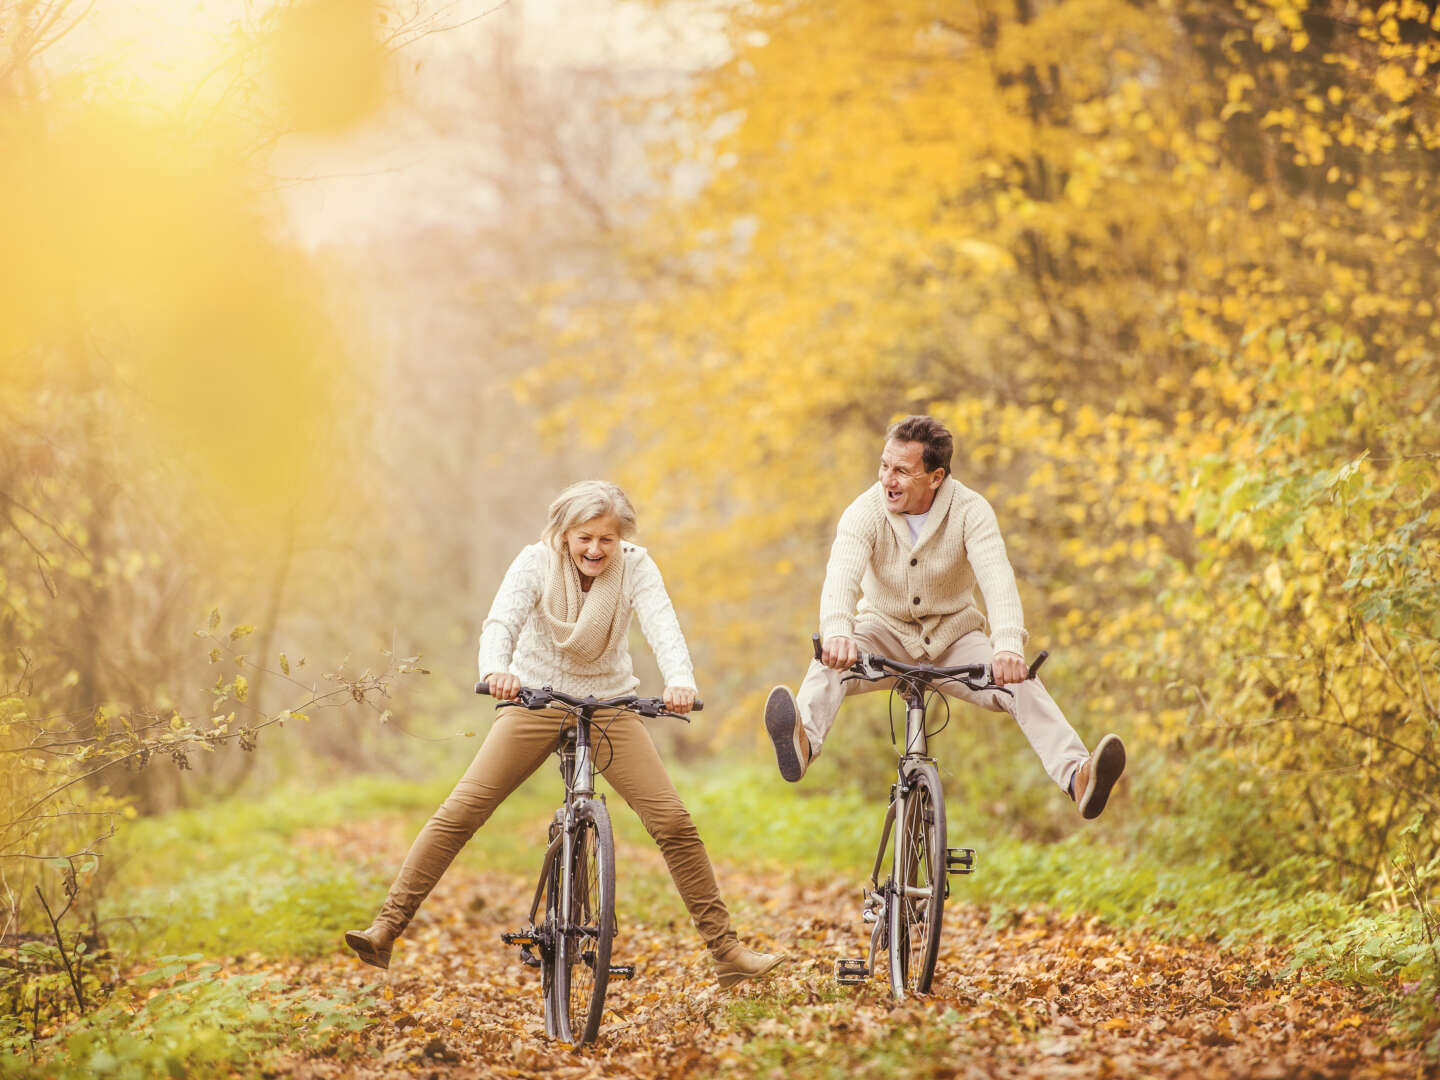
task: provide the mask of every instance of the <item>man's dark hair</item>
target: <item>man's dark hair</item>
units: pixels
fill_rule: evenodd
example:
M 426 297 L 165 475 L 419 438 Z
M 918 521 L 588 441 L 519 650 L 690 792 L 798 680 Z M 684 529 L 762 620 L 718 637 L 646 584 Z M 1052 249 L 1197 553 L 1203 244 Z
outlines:
M 953 450 L 953 438 L 948 429 L 936 419 L 927 415 L 911 415 L 891 427 L 886 436 L 887 441 L 915 442 L 923 445 L 923 464 L 927 473 L 943 467 L 946 475 L 950 475 Z

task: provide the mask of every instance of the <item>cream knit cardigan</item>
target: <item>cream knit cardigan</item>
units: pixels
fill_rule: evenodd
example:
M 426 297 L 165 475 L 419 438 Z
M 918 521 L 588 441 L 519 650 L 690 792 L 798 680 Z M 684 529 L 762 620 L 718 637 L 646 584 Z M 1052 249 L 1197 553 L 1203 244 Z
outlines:
M 981 495 L 948 476 L 937 490 L 921 534 L 913 544 L 904 515 L 888 512 L 878 481 L 842 513 L 828 563 L 820 603 L 820 632 L 823 638 L 851 635 L 858 624 L 880 623 L 892 630 L 905 645 L 913 660 L 934 660 L 965 634 L 985 627 L 985 617 L 975 605 L 974 588 L 978 583 L 990 614 L 992 648 L 1023 656 L 1026 634 L 1017 586 L 993 509 Z
M 643 547 L 623 541 L 619 557 L 626 560 L 625 586 L 614 623 L 618 629 L 599 660 L 591 665 L 578 662 L 557 647 L 542 614 L 540 602 L 553 553 L 539 541 L 523 548 L 507 571 L 483 626 L 477 664 L 482 678 L 501 671 L 517 676 L 525 687 L 550 687 L 577 696 L 611 697 L 633 692 L 638 686 L 628 646 L 628 629 L 635 614 L 656 659 L 666 686 L 695 688 L 693 669 L 687 645 L 657 565 Z

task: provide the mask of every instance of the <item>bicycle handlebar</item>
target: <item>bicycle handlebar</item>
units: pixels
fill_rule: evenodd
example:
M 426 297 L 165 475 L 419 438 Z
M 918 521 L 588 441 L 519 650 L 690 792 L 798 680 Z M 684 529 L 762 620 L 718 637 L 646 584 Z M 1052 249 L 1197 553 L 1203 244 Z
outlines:
M 532 710 L 542 709 L 556 702 L 570 707 L 593 710 L 603 708 L 612 708 L 633 711 L 644 717 L 674 716 L 686 719 L 686 714 L 669 711 L 662 697 L 640 697 L 634 694 L 602 699 L 589 696 L 582 698 L 549 688 L 532 688 L 522 687 L 513 703 L 521 707 Z M 479 680 L 475 685 L 476 694 L 489 695 L 490 691 L 487 680 Z M 690 711 L 703 711 L 703 702 L 697 698 Z
M 850 670 L 859 677 L 875 680 L 881 678 L 887 670 L 894 674 L 915 674 L 950 677 L 966 680 L 984 679 L 993 683 L 990 665 L 981 664 L 941 667 L 897 661 L 879 654 L 860 653 L 859 658 Z M 1048 658 L 1050 652 L 1046 650 L 1039 653 L 1027 669 L 1026 679 L 1033 679 Z M 817 661 L 822 660 L 823 653 L 820 634 L 812 633 L 812 642 L 814 657 Z

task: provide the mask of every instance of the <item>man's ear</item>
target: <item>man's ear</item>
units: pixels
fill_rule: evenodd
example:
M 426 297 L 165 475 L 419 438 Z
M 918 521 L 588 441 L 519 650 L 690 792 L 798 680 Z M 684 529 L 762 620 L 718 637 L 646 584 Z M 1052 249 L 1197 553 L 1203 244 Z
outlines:
M 930 474 L 930 491 L 936 491 L 946 476 L 946 471 L 942 468 L 938 468 Z

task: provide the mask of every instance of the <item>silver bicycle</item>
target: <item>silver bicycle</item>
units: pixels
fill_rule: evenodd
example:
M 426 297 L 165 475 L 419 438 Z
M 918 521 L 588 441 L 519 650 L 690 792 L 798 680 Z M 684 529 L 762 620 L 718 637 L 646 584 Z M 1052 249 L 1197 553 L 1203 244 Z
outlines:
M 838 959 L 835 978 L 843 984 L 862 984 L 874 976 L 879 958 L 888 952 L 888 975 L 893 996 L 898 1000 L 911 993 L 928 994 L 934 975 L 950 876 L 974 873 L 977 862 L 974 848 L 948 848 L 945 804 L 937 765 L 928 748 L 927 705 L 944 681 L 960 683 L 974 691 L 1012 692 L 994 682 L 988 664 L 942 667 L 898 661 L 881 655 L 862 653 L 843 680 L 892 681 L 906 705 L 904 748 L 897 745 L 897 778 L 892 787 L 870 880 L 864 889 L 863 921 L 872 927 L 868 957 Z M 1028 669 L 1027 678 L 1033 678 L 1049 654 L 1042 651 Z M 816 660 L 822 656 L 819 634 L 811 636 Z
M 565 790 L 564 799 L 550 823 L 540 874 L 524 930 L 501 934 L 503 942 L 520 947 L 522 963 L 541 970 L 546 1034 L 559 1041 L 579 1044 L 594 1041 L 599 1031 L 610 978 L 633 979 L 635 967 L 610 963 L 617 927 L 615 915 L 615 860 L 612 828 L 603 794 L 595 793 L 595 774 L 606 766 L 596 764 L 597 742 L 603 755 L 607 718 L 597 718 L 597 713 L 687 717 L 668 711 L 662 699 L 628 695 L 604 699 L 575 697 L 549 688 L 521 688 L 516 699 L 499 706 L 540 710 L 556 707 L 564 713 L 557 726 L 556 749 Z M 476 693 L 489 694 L 487 682 L 476 683 Z M 691 708 L 697 712 L 704 707 L 698 699 Z

